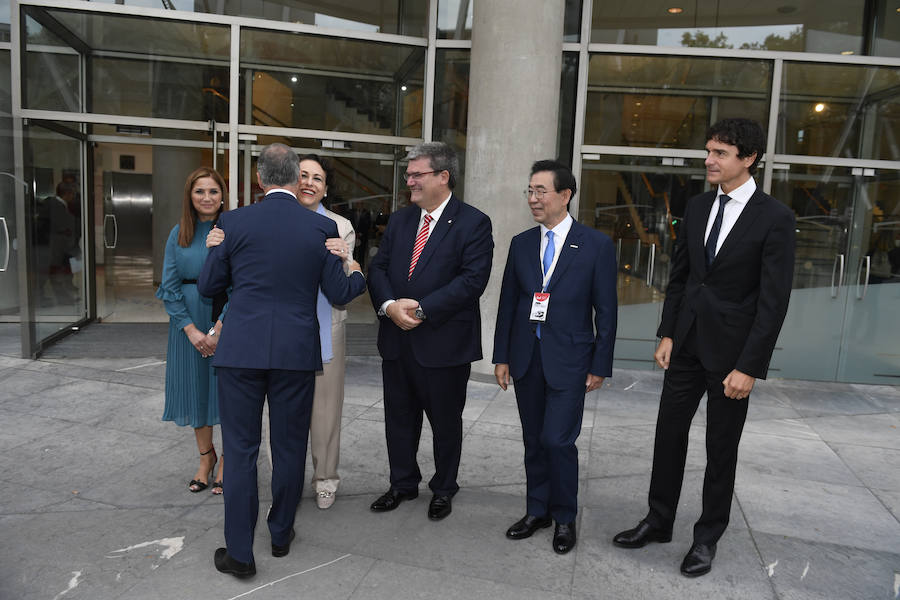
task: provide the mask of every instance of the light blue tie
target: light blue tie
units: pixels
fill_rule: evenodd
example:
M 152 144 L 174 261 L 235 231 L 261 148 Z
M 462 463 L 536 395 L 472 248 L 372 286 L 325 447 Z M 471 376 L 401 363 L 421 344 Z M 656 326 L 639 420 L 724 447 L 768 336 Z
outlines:
M 548 241 L 544 252 L 542 261 L 543 269 L 543 274 L 545 278 L 552 265 L 555 253 L 554 237 L 553 232 L 548 230 L 546 236 Z M 541 324 L 539 323 L 536 329 L 536 335 L 538 339 L 541 339 Z M 546 291 L 546 286 L 544 286 L 542 291 Z

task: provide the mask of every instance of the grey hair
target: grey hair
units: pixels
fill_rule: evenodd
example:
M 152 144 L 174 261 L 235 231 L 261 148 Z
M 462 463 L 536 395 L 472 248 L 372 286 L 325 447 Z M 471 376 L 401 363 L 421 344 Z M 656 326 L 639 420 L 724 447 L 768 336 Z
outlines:
M 448 145 L 442 142 L 424 142 L 417 145 L 411 149 L 406 157 L 408 161 L 424 158 L 428 158 L 430 163 L 431 169 L 438 172 L 447 170 L 449 174 L 448 186 L 451 190 L 455 188 L 459 175 L 459 162 L 456 152 Z
M 284 144 L 274 143 L 265 147 L 260 153 L 257 163 L 257 168 L 263 187 L 273 186 L 282 187 L 296 184 L 299 179 L 299 160 L 297 154 L 290 148 Z

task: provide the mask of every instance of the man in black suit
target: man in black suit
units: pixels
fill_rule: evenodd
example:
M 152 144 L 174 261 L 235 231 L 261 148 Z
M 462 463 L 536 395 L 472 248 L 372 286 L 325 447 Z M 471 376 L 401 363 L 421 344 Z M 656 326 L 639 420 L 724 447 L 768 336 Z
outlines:
M 457 155 L 448 145 L 436 142 L 425 142 L 410 150 L 405 176 L 412 204 L 394 213 L 388 221 L 379 250 L 369 266 L 368 282 L 371 299 L 379 317 L 378 347 L 382 358 L 386 439 L 390 466 L 390 489 L 370 505 L 373 512 L 393 511 L 404 500 L 416 498 L 421 475 L 416 459 L 424 413 L 428 417 L 433 433 L 435 473 L 428 484 L 433 493 L 427 515 L 432 520 L 441 520 L 451 513 L 451 497 L 460 489 L 456 482 L 462 446 L 462 416 L 472 361 L 482 359 L 479 299 L 489 280 L 493 250 L 490 220 L 485 214 L 462 202 L 452 192 L 459 174 Z
M 258 515 L 257 459 L 260 442 L 263 403 L 268 400 L 273 458 L 272 505 L 267 517 L 274 557 L 286 556 L 295 533 L 293 526 L 302 488 L 316 372 L 322 369 L 316 305 L 319 287 L 332 304 L 346 304 L 365 290 L 365 281 L 357 262 L 350 262 L 350 276 L 345 275 L 341 260 L 326 248 L 325 239 L 339 237 L 334 221 L 303 207 L 296 199 L 300 165 L 296 153 L 282 143 L 265 147 L 258 158 L 258 184 L 267 193 L 261 202 L 221 214 L 217 226 L 227 233 L 223 242 L 210 250 L 197 284 L 202 295 L 212 297 L 232 286 L 229 308 L 212 364 L 216 367 L 225 462 L 225 548 L 219 548 L 213 557 L 218 571 L 243 578 L 256 574 L 253 550 L 254 531 Z
M 639 548 L 650 542 L 670 542 L 681 489 L 690 425 L 704 391 L 707 395 L 707 466 L 704 480 L 702 513 L 694 528 L 693 544 L 680 566 L 683 575 L 697 577 L 710 571 L 718 540 L 727 528 L 733 492 L 738 446 L 747 412 L 749 395 L 757 378 L 764 379 L 787 310 L 794 268 L 795 220 L 792 210 L 758 189 L 752 176 L 765 148 L 765 136 L 759 123 L 746 119 L 724 119 L 707 130 L 707 180 L 718 188 L 695 197 L 688 203 L 673 254 L 669 283 L 658 333 L 661 340 L 653 358 L 666 370 L 658 415 L 647 516 L 634 528 L 615 535 L 613 542 L 620 547 Z

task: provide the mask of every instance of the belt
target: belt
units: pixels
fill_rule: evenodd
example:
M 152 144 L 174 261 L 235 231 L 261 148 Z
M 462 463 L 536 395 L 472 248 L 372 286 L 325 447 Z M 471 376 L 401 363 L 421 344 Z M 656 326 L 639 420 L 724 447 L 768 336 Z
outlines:
M 183 284 L 197 284 L 197 279 L 182 279 L 181 282 Z

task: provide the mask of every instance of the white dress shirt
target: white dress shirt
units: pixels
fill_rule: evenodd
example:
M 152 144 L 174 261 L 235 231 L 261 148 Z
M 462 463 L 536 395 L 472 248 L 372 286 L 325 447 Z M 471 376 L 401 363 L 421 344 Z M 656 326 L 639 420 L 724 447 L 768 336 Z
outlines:
M 416 232 L 416 238 L 421 229 L 426 215 L 431 215 L 432 219 L 426 237 L 426 245 L 443 212 L 452 196 L 452 192 L 443 202 L 430 213 L 423 208 L 420 211 L 420 216 Z M 391 304 L 397 300 L 388 298 L 381 306 L 377 314 L 382 315 L 386 314 L 386 308 Z
M 555 251 L 551 265 L 543 279 L 543 289 L 546 290 L 547 285 L 555 269 L 565 241 L 574 221 L 570 214 L 567 213 L 565 218 L 553 228 L 549 229 L 544 225 L 540 223 L 541 238 L 541 242 L 539 250 L 539 261 L 543 269 L 543 256 L 548 244 L 547 231 L 552 232 L 554 239 L 554 247 Z
M 758 187 L 752 175 L 746 182 L 728 194 L 730 199 L 725 205 L 722 222 L 715 250 L 716 255 L 741 214 L 750 198 Z M 719 209 L 719 197 L 724 193 L 719 185 L 717 192 L 717 196 L 711 207 L 704 237 L 704 246 L 709 236 Z

